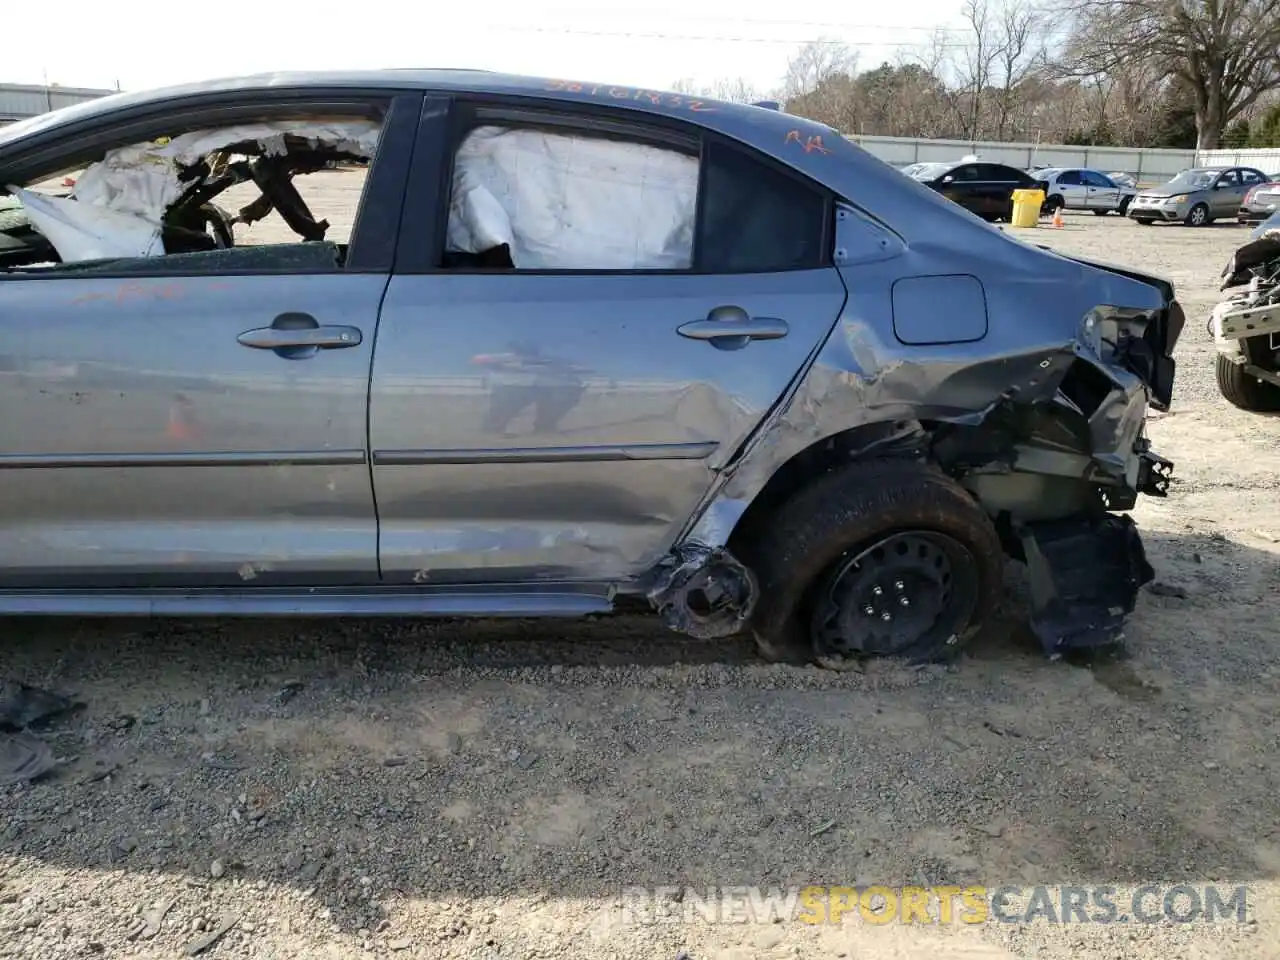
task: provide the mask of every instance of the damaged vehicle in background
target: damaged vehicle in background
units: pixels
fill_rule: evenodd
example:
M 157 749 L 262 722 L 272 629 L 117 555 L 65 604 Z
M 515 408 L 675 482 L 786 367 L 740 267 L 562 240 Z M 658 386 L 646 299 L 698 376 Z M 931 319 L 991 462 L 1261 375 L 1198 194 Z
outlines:
M 1237 249 L 1223 271 L 1220 289 L 1230 293 L 1212 309 L 1209 326 L 1216 347 L 1215 372 L 1220 394 L 1233 405 L 1249 412 L 1280 412 L 1280 211 L 1253 231 L 1250 240 Z
M 952 656 L 996 609 L 1006 555 L 1029 566 L 1033 627 L 1048 654 L 1115 642 L 1151 569 L 1128 511 L 1139 495 L 1166 496 L 1172 466 L 1149 449 L 1146 408 L 1169 409 L 1183 312 L 1163 279 L 1052 253 L 1008 237 L 823 126 L 775 111 L 637 88 L 474 72 L 398 71 L 274 75 L 105 97 L 0 130 L 0 182 L 11 196 L 0 236 L 0 400 L 0 612 L 9 614 L 583 616 L 648 605 L 673 629 L 705 639 L 750 632 L 765 657 L 840 666 L 873 655 L 928 660 Z M 281 244 L 253 225 L 274 213 L 294 236 Z M 81 170 L 68 196 L 38 187 Z M 302 199 L 324 177 L 331 190 Z

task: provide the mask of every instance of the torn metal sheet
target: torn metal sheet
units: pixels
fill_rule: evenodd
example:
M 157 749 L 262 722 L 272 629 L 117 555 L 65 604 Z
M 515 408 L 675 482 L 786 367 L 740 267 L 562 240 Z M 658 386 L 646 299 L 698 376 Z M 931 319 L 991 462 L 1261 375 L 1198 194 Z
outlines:
M 1029 574 L 1032 601 L 1031 626 L 1048 655 L 1115 644 L 1123 635 L 1124 620 L 1134 610 L 1139 589 L 1155 577 L 1132 518 L 1103 513 L 1099 516 L 1023 526 L 1018 531 Z
M 0 786 L 32 781 L 46 774 L 57 766 L 57 762 L 49 745 L 38 737 L 25 733 L 0 733 Z
M 691 545 L 678 549 L 652 571 L 645 593 L 667 628 L 701 639 L 712 639 L 730 636 L 740 632 L 752 615 L 758 595 L 758 585 L 752 571 L 724 549 L 712 549 Z
M 75 709 L 78 705 L 67 697 L 17 681 L 0 681 L 0 729 L 20 730 L 31 725 Z

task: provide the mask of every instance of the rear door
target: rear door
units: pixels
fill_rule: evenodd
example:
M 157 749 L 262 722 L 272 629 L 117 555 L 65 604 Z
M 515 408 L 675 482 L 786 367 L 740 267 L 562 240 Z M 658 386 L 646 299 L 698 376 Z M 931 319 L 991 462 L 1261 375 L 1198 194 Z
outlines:
M 652 126 L 623 111 L 580 107 L 546 108 L 474 100 L 459 103 L 419 140 L 395 272 L 383 304 L 371 386 L 370 434 L 381 529 L 380 566 L 387 581 L 447 582 L 555 579 L 610 580 L 640 573 L 666 552 L 721 468 L 768 412 L 834 325 L 846 300 L 844 285 L 831 262 L 833 206 L 825 192 L 764 156 L 675 122 Z
M 1080 172 L 1087 191 L 1087 203 L 1090 209 L 1097 210 L 1113 210 L 1119 205 L 1119 190 L 1114 183 L 1102 175 L 1094 171 L 1085 170 Z

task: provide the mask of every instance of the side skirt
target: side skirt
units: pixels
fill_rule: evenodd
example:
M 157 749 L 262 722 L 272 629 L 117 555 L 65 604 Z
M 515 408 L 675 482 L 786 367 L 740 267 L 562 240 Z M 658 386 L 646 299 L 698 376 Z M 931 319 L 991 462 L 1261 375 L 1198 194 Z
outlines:
M 475 586 L 276 589 L 271 588 L 71 591 L 65 590 L 0 590 L 0 616 L 49 616 L 138 617 L 161 616 L 190 617 L 370 617 L 479 618 L 574 617 L 612 613 L 614 606 L 614 587 L 602 584 L 542 583 Z

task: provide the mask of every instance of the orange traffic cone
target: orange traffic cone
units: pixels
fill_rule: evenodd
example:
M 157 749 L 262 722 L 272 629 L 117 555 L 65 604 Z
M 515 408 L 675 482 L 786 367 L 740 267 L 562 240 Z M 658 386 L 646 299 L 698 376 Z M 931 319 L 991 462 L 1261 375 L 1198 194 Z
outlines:
M 1052 228 L 1059 229 L 1065 226 L 1061 207 L 1056 207 L 1051 223 Z

